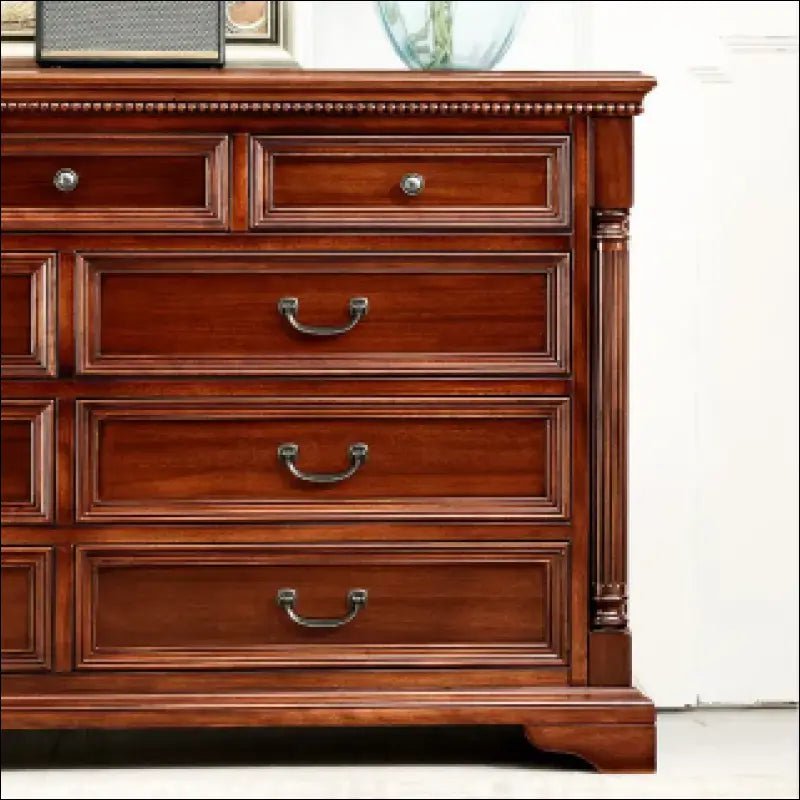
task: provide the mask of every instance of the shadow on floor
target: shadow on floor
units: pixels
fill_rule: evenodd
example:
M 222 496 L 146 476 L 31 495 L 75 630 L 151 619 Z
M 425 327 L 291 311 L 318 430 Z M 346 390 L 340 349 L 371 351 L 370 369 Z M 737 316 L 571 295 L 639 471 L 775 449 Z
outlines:
M 150 730 L 6 731 L 1 735 L 0 766 L 5 769 L 112 767 L 318 765 L 474 764 L 587 771 L 590 767 L 575 757 L 538 751 L 528 745 L 519 727 L 460 727 L 318 728 L 161 729 Z

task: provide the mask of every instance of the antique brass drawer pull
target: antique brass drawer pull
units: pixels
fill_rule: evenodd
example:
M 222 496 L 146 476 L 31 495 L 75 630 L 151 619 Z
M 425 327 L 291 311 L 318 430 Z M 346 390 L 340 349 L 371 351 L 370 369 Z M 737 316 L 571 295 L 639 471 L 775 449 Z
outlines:
M 334 336 L 343 334 L 353 329 L 366 315 L 369 307 L 368 298 L 362 297 L 352 297 L 349 301 L 350 322 L 340 327 L 328 326 L 315 326 L 302 323 L 296 318 L 299 310 L 299 299 L 294 297 L 283 297 L 278 302 L 278 310 L 287 320 L 294 329 L 302 333 L 313 336 Z
M 295 462 L 299 452 L 299 445 L 292 443 L 280 444 L 277 450 L 278 457 L 285 465 L 291 474 L 297 478 L 307 482 L 328 484 L 341 482 L 353 476 L 366 461 L 368 452 L 368 445 L 364 443 L 354 443 L 349 446 L 348 451 L 350 462 L 350 466 L 342 472 L 336 473 L 309 473 L 302 471 Z
M 295 604 L 297 597 L 297 590 L 290 588 L 282 588 L 277 592 L 276 599 L 277 605 L 284 609 L 291 620 L 300 626 L 308 628 L 324 628 L 328 629 L 341 627 L 354 620 L 360 610 L 367 605 L 368 593 L 366 589 L 352 589 L 348 591 L 347 598 L 348 611 L 345 616 L 338 618 L 311 618 L 300 615 L 295 609 Z

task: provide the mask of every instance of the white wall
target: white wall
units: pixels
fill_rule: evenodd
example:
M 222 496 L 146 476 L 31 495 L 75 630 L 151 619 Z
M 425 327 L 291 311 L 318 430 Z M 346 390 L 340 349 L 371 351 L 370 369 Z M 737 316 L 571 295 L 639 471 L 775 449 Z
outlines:
M 633 218 L 631 306 L 631 607 L 636 681 L 661 705 L 797 700 L 798 474 L 798 247 L 797 3 L 761 2 L 533 2 L 520 34 L 501 65 L 503 69 L 639 69 L 657 76 L 659 83 L 637 124 L 637 197 Z M 402 66 L 384 36 L 371 2 L 315 2 L 310 67 L 395 68 Z

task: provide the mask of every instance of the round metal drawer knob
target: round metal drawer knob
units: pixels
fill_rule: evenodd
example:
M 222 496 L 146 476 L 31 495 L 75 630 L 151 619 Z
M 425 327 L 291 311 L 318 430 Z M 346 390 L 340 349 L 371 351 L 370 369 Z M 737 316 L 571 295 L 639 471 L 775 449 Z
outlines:
M 422 193 L 425 186 L 425 179 L 421 174 L 415 173 L 408 173 L 403 176 L 400 181 L 400 186 L 403 192 L 408 196 L 416 196 Z
M 79 177 L 77 172 L 70 168 L 58 169 L 53 178 L 53 184 L 59 191 L 66 192 L 74 191 L 77 187 L 79 182 Z

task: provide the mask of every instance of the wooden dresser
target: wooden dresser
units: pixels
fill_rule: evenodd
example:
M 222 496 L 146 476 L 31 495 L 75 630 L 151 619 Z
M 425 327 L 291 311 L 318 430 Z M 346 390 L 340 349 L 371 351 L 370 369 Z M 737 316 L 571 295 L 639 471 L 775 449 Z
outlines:
M 632 200 L 632 125 L 654 80 L 636 73 L 355 73 L 241 70 L 39 70 L 26 62 L 8 62 L 2 73 L 2 723 L 5 728 L 291 725 L 520 724 L 535 747 L 577 753 L 602 770 L 652 770 L 655 744 L 654 707 L 631 685 L 626 576 L 626 394 L 628 215 Z

